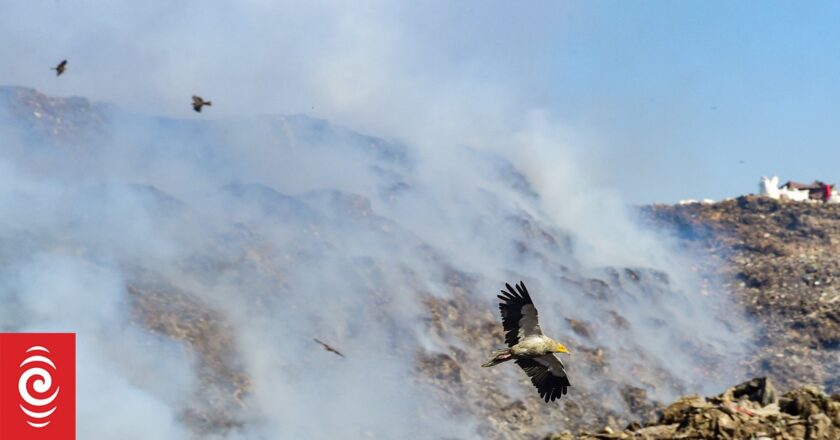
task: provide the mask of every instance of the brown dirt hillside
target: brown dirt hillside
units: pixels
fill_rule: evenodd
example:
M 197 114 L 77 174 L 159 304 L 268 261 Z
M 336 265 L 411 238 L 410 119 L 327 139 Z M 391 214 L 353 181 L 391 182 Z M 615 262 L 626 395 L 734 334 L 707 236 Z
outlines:
M 758 349 L 749 360 L 748 368 L 753 375 L 769 375 L 784 390 L 808 384 L 820 386 L 830 393 L 840 391 L 840 267 L 840 205 L 779 201 L 757 196 L 746 196 L 713 204 L 657 205 L 643 209 L 655 223 L 675 228 L 682 246 L 700 256 L 705 266 L 697 269 L 717 273 L 724 279 L 723 289 L 732 293 L 758 325 Z

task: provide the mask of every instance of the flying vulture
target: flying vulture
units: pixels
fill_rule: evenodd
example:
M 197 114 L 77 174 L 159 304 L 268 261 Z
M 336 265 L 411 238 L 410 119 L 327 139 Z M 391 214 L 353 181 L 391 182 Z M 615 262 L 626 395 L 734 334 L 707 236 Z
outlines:
M 537 311 L 523 282 L 519 282 L 515 289 L 508 284 L 498 297 L 503 302 L 499 303 L 505 335 L 505 341 L 509 348 L 493 351 L 491 357 L 482 367 L 489 367 L 512 360 L 524 370 L 544 401 L 550 402 L 566 394 L 570 385 L 564 366 L 557 353 L 570 353 L 564 345 L 544 335 L 540 328 Z
M 193 109 L 197 112 L 201 112 L 202 107 L 205 106 L 212 106 L 212 102 L 203 100 L 204 99 L 199 96 L 193 95 L 192 97 L 193 105 L 192 103 Z
M 316 338 L 314 338 L 314 341 L 321 345 L 326 351 L 334 353 L 339 356 L 343 358 L 345 357 L 343 354 L 336 349 L 326 343 L 323 342 Z
M 59 76 L 65 72 L 67 64 L 67 60 L 65 59 L 60 62 L 56 67 L 50 69 L 56 71 L 56 76 Z

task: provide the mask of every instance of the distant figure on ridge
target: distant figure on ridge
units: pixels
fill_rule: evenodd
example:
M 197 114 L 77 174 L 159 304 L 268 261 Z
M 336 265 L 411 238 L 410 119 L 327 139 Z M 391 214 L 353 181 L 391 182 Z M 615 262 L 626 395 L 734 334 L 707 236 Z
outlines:
M 197 112 L 201 112 L 202 107 L 205 106 L 212 106 L 212 102 L 203 100 L 204 99 L 199 96 L 193 95 L 192 97 L 193 103 L 192 105 L 194 110 Z
M 65 59 L 60 62 L 56 67 L 50 69 L 56 71 L 56 76 L 60 76 L 61 75 L 65 72 L 67 64 L 67 60 Z

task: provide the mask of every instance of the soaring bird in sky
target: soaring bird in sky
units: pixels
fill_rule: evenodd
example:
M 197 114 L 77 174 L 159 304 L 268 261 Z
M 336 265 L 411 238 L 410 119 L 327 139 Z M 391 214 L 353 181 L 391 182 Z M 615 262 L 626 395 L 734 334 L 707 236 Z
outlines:
M 508 284 L 498 297 L 502 301 L 499 305 L 507 344 L 509 348 L 493 351 L 490 359 L 481 367 L 489 367 L 512 360 L 524 370 L 543 399 L 547 402 L 552 401 L 566 394 L 570 384 L 563 363 L 556 354 L 561 353 L 571 354 L 564 345 L 542 333 L 538 320 L 538 313 L 524 284 L 521 280 L 515 289 Z
M 65 72 L 67 64 L 67 60 L 65 59 L 60 62 L 56 67 L 50 69 L 56 71 L 56 76 L 59 76 Z
M 321 345 L 326 351 L 331 352 L 343 358 L 345 357 L 343 354 L 333 347 L 326 343 L 314 337 L 314 341 Z
M 204 99 L 199 96 L 193 95 L 192 97 L 193 105 L 192 103 L 193 109 L 197 112 L 201 112 L 202 107 L 205 106 L 212 106 L 212 102 L 203 100 Z

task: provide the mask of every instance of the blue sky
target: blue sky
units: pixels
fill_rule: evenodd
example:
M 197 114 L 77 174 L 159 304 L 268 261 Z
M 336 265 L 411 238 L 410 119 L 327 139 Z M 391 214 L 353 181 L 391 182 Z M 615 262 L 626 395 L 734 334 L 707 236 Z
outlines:
M 840 181 L 840 124 L 835 123 L 840 95 L 840 6 L 831 2 L 744 2 L 600 1 L 516 3 L 498 1 L 401 3 L 397 2 L 184 1 L 112 2 L 85 1 L 21 2 L 6 3 L 0 21 L 0 34 L 2 59 L 15 61 L 0 64 L 0 83 L 30 86 L 54 95 L 80 95 L 149 113 L 194 117 L 182 99 L 198 89 L 220 103 L 214 110 L 216 117 L 260 113 L 309 113 L 366 131 L 398 137 L 434 126 L 445 134 L 466 127 L 494 126 L 535 109 L 546 112 L 571 135 L 583 169 L 595 182 L 616 188 L 630 203 L 671 202 L 686 198 L 721 198 L 756 191 L 759 176 L 777 174 L 783 179 Z M 69 73 L 58 82 L 46 68 L 65 57 L 71 60 Z M 391 129 L 414 117 L 426 123 L 403 130 Z M 480 142 L 473 132 L 452 142 Z
M 638 183 L 656 187 L 653 199 L 641 198 L 639 202 L 707 197 L 720 198 L 754 190 L 759 175 L 777 173 L 784 179 L 809 181 L 816 178 L 838 181 L 837 165 L 840 156 L 837 118 L 840 69 L 840 40 L 836 23 L 840 15 L 836 4 L 749 2 L 608 2 L 599 4 L 585 14 L 589 25 L 568 35 L 568 39 L 557 45 L 552 70 L 552 104 L 563 109 L 563 118 L 584 131 L 596 134 L 614 169 L 622 169 L 624 163 L 634 164 L 633 169 L 616 171 L 617 177 L 629 180 L 628 172 L 638 174 Z

